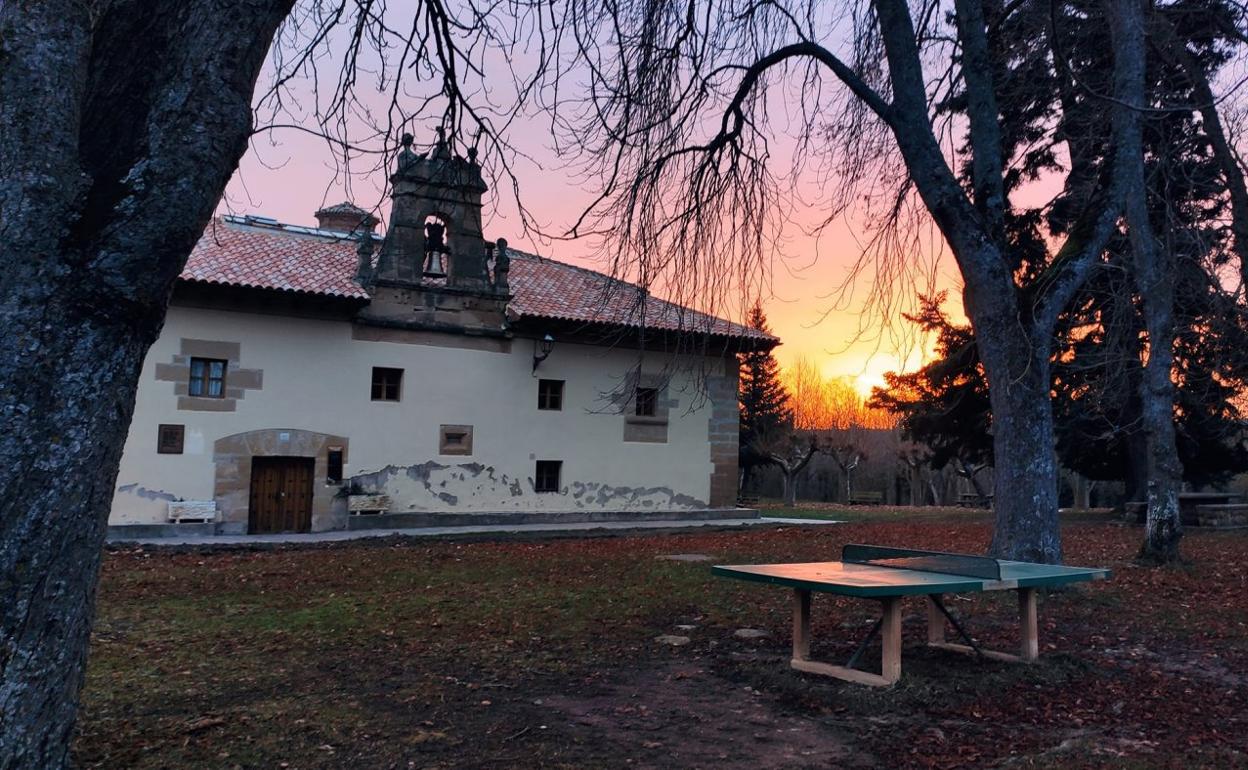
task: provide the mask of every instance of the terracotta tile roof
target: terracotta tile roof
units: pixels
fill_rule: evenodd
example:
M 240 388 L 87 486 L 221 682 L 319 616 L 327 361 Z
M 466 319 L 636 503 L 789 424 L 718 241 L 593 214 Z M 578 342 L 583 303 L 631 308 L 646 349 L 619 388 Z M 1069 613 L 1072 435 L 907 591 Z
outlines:
M 348 238 L 317 235 L 315 228 L 300 228 L 303 232 L 248 226 L 243 226 L 233 217 L 212 221 L 194 248 L 180 277 L 187 281 L 362 299 L 370 296 L 353 280 L 357 262 L 355 241 Z M 266 223 L 273 220 L 255 220 Z
M 211 223 L 192 252 L 180 278 L 185 281 L 312 294 L 366 300 L 370 297 L 354 280 L 357 242 L 338 233 L 278 223 L 272 219 L 228 216 Z M 763 340 L 776 339 L 756 330 L 646 295 L 639 287 L 591 270 L 513 250 L 509 280 L 513 296 L 507 311 L 513 319 L 540 318 L 616 326 L 690 332 Z
M 509 281 L 514 295 L 509 307 L 509 314 L 517 318 L 532 317 L 650 329 L 680 331 L 757 339 L 773 339 L 757 330 L 740 325 L 657 298 L 633 284 L 617 280 L 599 272 L 513 250 Z

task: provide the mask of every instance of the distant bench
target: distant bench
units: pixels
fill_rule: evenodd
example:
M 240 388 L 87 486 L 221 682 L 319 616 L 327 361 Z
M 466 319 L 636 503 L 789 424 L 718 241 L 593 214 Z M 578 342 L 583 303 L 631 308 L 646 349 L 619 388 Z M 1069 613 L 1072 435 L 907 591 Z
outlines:
M 881 505 L 883 502 L 883 493 L 876 491 L 866 491 L 864 492 L 855 492 L 850 495 L 848 502 L 852 505 Z
M 736 507 L 741 508 L 757 508 L 760 499 L 756 496 L 748 496 L 742 495 L 737 498 Z
M 1220 504 L 1200 505 L 1195 507 L 1196 526 L 1216 528 L 1229 528 L 1248 527 L 1248 504 L 1240 503 L 1233 503 L 1229 504 Z
M 1213 527 L 1227 527 L 1248 526 L 1248 503 L 1240 502 L 1238 494 L 1217 492 L 1209 493 L 1196 493 L 1188 492 L 1178 494 L 1181 521 L 1186 526 Z M 1127 521 L 1145 523 L 1147 511 L 1147 503 L 1142 501 L 1131 501 L 1124 504 L 1124 511 Z

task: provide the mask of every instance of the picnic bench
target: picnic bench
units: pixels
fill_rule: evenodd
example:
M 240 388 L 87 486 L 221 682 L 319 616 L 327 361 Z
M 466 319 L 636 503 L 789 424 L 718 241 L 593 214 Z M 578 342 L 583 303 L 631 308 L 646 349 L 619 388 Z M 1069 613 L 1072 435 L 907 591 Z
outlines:
M 853 492 L 849 495 L 848 502 L 851 505 L 881 505 L 883 502 L 883 493 L 876 491 L 862 491 L 860 492 Z
M 791 666 L 796 670 L 829 676 L 856 683 L 880 686 L 893 685 L 901 676 L 901 651 L 902 599 L 907 596 L 924 596 L 927 610 L 927 644 L 931 647 L 1012 662 L 1032 662 L 1038 658 L 1037 588 L 1108 578 L 1109 570 L 1002 560 L 979 556 L 849 543 L 843 548 L 840 562 L 714 566 L 712 572 L 718 576 L 790 587 L 793 591 L 793 633 Z M 810 660 L 810 621 L 812 593 L 827 593 L 880 600 L 882 615 L 844 666 Z M 1001 590 L 1017 590 L 1022 642 L 1018 655 L 981 649 L 943 602 L 942 595 Z M 882 638 L 881 670 L 878 674 L 854 668 L 877 634 Z M 946 642 L 947 623 L 959 633 L 965 644 Z

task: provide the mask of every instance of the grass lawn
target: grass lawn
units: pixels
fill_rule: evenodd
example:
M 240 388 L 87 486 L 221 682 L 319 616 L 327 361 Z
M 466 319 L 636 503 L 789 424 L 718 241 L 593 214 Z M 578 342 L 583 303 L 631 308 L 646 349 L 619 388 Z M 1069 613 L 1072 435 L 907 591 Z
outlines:
M 791 596 L 783 589 L 712 578 L 710 563 L 831 559 L 847 541 L 981 551 L 990 536 L 985 515 L 961 512 L 915 518 L 895 512 L 832 526 L 656 536 L 501 542 L 378 541 L 296 549 L 189 552 L 126 550 L 107 554 L 75 758 L 84 767 L 835 767 L 1248 767 L 1248 532 L 1192 532 L 1184 543 L 1190 567 L 1149 571 L 1130 562 L 1141 531 L 1081 515 L 1064 524 L 1067 562 L 1113 568 L 1113 580 L 1041 597 L 1041 664 L 1033 666 L 988 662 L 923 649 L 922 602 L 908 601 L 902 683 L 883 691 L 797 673 L 787 668 Z M 814 654 L 823 659 L 846 659 L 873 619 L 875 603 L 819 596 L 815 601 Z M 983 642 L 1000 650 L 1015 647 L 1014 596 L 1001 594 L 948 601 Z M 710 554 L 712 562 L 661 561 L 657 555 Z M 660 633 L 687 636 L 691 643 L 674 647 L 654 641 Z M 764 639 L 738 639 L 733 631 L 748 627 L 768 632 Z

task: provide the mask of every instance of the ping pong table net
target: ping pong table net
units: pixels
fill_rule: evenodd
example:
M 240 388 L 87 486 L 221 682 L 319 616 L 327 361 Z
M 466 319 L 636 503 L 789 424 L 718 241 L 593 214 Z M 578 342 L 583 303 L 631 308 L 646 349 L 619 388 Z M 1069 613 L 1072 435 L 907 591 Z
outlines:
M 846 544 L 842 550 L 842 562 L 871 566 L 931 572 L 990 580 L 1001 580 L 1000 563 L 995 559 L 983 556 L 860 544 Z

